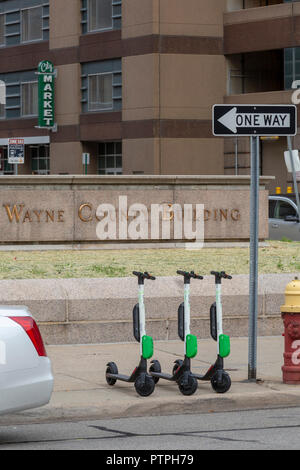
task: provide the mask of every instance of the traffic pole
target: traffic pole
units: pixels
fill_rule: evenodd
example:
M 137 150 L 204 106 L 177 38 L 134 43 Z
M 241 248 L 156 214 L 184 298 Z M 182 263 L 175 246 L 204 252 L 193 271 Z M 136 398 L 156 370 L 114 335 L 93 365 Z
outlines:
M 250 138 L 251 154 L 251 176 L 250 199 L 250 265 L 249 288 L 249 341 L 248 346 L 249 350 L 248 371 L 248 380 L 256 380 L 257 366 L 257 329 L 258 307 L 258 256 L 259 234 L 259 165 L 260 151 L 259 147 L 260 143 L 258 135 Z

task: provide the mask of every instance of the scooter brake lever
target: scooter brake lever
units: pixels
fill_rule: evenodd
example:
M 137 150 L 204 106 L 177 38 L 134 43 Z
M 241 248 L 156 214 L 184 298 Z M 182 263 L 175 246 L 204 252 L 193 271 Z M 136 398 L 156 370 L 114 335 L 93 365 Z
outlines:
M 144 275 L 147 279 L 152 280 L 156 280 L 156 278 L 148 273 L 149 272 L 145 272 Z
M 198 279 L 203 280 L 203 276 L 193 273 L 195 272 L 193 271 L 190 272 L 191 277 L 195 278 L 193 279 Z
M 222 273 L 221 271 L 221 274 L 223 278 L 231 280 L 232 278 L 233 277 L 228 274 L 225 274 L 227 273 L 223 271 Z

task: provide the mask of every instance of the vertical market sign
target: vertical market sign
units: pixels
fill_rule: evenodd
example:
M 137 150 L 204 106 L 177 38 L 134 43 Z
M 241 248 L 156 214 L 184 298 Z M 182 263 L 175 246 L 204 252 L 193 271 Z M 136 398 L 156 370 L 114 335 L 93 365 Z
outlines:
M 39 127 L 44 128 L 53 128 L 55 125 L 55 108 L 54 104 L 55 94 L 55 75 L 53 63 L 47 60 L 46 60 L 39 63 L 38 70 L 38 93 L 39 115 L 38 121 Z

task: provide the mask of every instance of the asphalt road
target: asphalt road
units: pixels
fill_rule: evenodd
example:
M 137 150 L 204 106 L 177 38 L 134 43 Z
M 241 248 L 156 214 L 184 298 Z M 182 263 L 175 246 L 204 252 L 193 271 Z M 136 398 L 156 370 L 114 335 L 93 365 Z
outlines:
M 0 450 L 138 450 L 151 450 L 155 456 L 161 450 L 275 450 L 300 449 L 300 408 L 280 408 L 274 409 L 192 415 L 185 415 L 107 420 L 72 422 L 59 422 L 47 424 L 34 424 L 11 426 L 0 426 Z

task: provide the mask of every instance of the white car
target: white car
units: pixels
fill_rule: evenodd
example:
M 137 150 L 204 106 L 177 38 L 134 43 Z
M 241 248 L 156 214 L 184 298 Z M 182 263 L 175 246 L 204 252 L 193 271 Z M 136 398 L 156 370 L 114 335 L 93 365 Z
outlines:
M 50 359 L 47 356 L 40 332 L 31 314 L 26 307 L 21 307 L 0 306 L 0 414 L 4 414 L 39 407 L 47 404 L 50 400 L 53 388 L 53 378 Z

